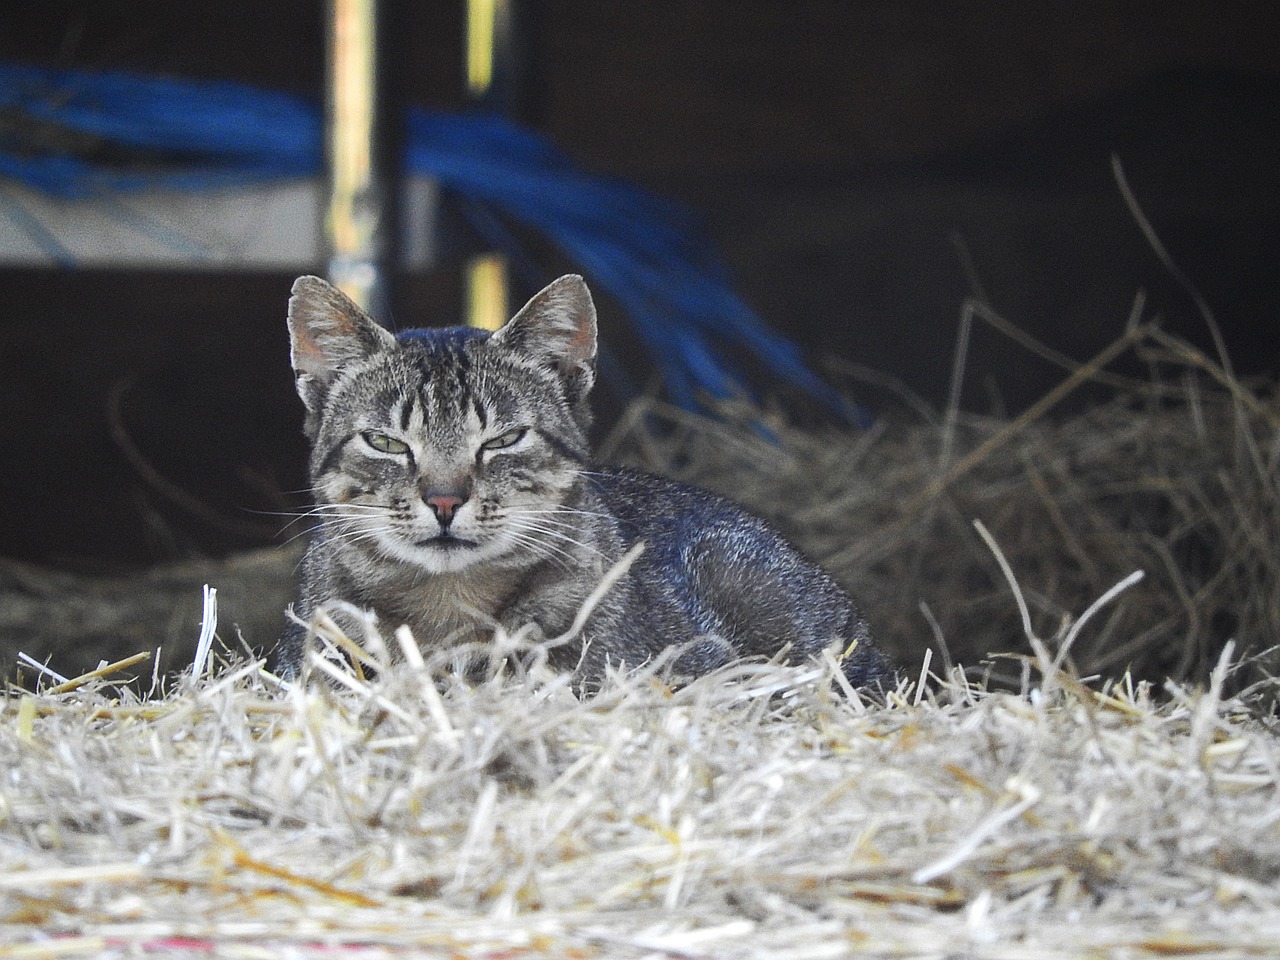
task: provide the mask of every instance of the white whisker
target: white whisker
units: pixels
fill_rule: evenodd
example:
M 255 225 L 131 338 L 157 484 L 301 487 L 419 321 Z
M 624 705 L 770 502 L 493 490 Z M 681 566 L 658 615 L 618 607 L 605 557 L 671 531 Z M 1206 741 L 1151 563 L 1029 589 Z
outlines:
M 512 540 L 533 556 L 548 562 L 554 562 L 566 569 L 572 569 L 574 564 L 570 562 L 578 559 L 568 551 L 556 545 L 547 543 L 517 530 L 512 530 L 511 535 Z
M 593 511 L 559 505 L 545 510 L 525 509 L 521 511 L 532 515 L 547 516 L 578 516 L 608 519 L 612 519 L 612 515 L 605 511 Z
M 526 520 L 522 518 L 513 518 L 509 521 L 509 525 L 524 532 L 544 535 L 568 544 L 586 549 L 595 549 L 590 545 L 576 537 L 571 536 L 558 530 L 551 529 L 539 522 Z
M 603 556 L 601 550 L 595 545 L 557 530 L 548 528 L 540 521 L 535 521 L 523 516 L 517 516 L 508 519 L 508 528 L 518 535 L 518 541 L 526 546 L 536 544 L 544 551 L 550 550 L 567 559 L 579 562 L 586 556 Z M 567 548 L 577 548 L 575 552 Z M 548 541 L 560 541 L 555 543 Z

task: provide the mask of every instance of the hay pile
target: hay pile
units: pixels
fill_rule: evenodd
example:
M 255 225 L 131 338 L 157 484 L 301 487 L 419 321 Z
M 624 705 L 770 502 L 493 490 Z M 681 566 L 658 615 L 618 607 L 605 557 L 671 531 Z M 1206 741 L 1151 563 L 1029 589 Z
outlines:
M 1280 400 L 1275 382 L 1244 385 L 1225 367 L 1153 323 L 1137 323 L 1140 301 L 1127 332 L 1091 362 L 1077 365 L 1036 344 L 1028 344 L 1068 368 L 1061 386 L 1017 419 L 934 412 L 918 402 L 881 400 L 882 418 L 869 432 L 795 427 L 781 412 L 765 413 L 750 405 L 725 405 L 716 421 L 655 403 L 637 406 L 609 443 L 613 455 L 736 497 L 772 520 L 843 582 L 867 609 L 877 636 L 907 664 L 928 647 L 970 668 L 997 651 L 1030 652 L 1026 626 L 996 554 L 1003 553 L 1029 608 L 1031 632 L 1052 647 L 1065 638 L 1071 618 L 1136 571 L 1145 575 L 1074 641 L 1069 652 L 1081 675 L 1205 681 L 1227 640 L 1256 660 L 1248 678 L 1275 675 L 1275 658 L 1266 652 L 1280 645 Z M 1086 388 L 1104 397 L 1067 416 L 1051 416 L 1054 406 Z M 1119 357 L 1143 362 L 1147 378 L 1119 377 L 1105 368 Z M 976 301 L 965 313 L 1015 330 Z M 1006 683 L 1019 680 L 998 664 L 991 667 Z M 985 525 L 997 550 L 980 535 L 974 522 Z
M 1222 670 L 1207 693 L 1123 683 L 1089 689 L 1057 673 L 1020 696 L 954 680 L 896 694 L 883 708 L 831 693 L 829 668 L 744 667 L 673 690 L 651 671 L 621 678 L 593 701 L 576 701 L 562 676 L 508 671 L 476 685 L 411 662 L 367 680 L 351 675 L 286 691 L 251 662 L 144 703 L 99 681 L 71 693 L 10 695 L 0 713 L 0 918 L 0 956 L 502 957 L 633 958 L 944 957 L 999 958 L 1271 956 L 1280 938 L 1280 742 L 1238 703 L 1221 699 Z
M 302 540 L 283 546 L 250 551 L 221 560 L 206 559 L 163 565 L 136 574 L 86 576 L 0 557 L 0 662 L 9 677 L 20 653 L 51 662 L 59 670 L 77 672 L 101 660 L 118 661 L 143 650 L 155 652 L 159 670 L 166 673 L 190 666 L 201 620 L 201 585 L 213 584 L 218 590 L 224 639 L 232 642 L 238 633 L 262 645 L 279 633 L 284 623 L 283 611 L 296 595 L 295 571 L 302 554 Z

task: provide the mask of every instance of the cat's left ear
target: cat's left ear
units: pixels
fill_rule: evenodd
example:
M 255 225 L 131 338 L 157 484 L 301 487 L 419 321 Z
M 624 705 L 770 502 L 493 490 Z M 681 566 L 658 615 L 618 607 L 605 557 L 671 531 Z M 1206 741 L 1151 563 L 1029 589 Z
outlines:
M 308 410 L 318 412 L 328 387 L 343 366 L 366 358 L 379 351 L 394 348 L 395 338 L 335 286 L 317 277 L 304 275 L 293 283 L 288 311 L 288 324 L 291 342 L 291 360 L 298 392 Z
M 565 385 L 567 398 L 573 403 L 584 398 L 594 383 L 597 346 L 596 310 L 589 289 L 580 275 L 565 275 L 554 281 L 537 294 L 492 337 L 491 341 L 535 357 L 557 371 Z

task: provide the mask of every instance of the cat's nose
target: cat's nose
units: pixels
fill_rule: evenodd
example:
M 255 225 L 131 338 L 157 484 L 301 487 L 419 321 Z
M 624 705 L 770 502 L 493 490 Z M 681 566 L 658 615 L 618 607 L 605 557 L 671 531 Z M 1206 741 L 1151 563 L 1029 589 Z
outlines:
M 453 492 L 444 492 L 428 491 L 423 498 L 434 514 L 441 527 L 446 528 L 450 525 L 457 509 L 461 507 L 466 501 L 466 496 Z

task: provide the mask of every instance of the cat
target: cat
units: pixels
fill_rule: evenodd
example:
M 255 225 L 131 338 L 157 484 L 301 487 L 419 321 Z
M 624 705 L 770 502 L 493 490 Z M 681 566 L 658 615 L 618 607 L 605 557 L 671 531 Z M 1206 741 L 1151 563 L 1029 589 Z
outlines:
M 406 624 L 427 653 L 492 638 L 494 624 L 514 631 L 531 623 L 541 638 L 574 637 L 547 651 L 552 667 L 574 672 L 583 690 L 599 684 L 610 666 L 639 666 L 676 645 L 676 674 L 697 676 L 746 657 L 804 659 L 832 647 L 852 685 L 870 689 L 892 687 L 896 671 L 872 642 L 866 620 L 840 586 L 761 520 L 726 498 L 636 470 L 593 465 L 587 439 L 597 343 L 595 306 L 583 278 L 570 274 L 550 283 L 497 332 L 465 328 L 415 329 L 392 335 L 328 282 L 306 275 L 294 283 L 287 317 L 296 387 L 304 405 L 317 522 L 300 568 L 300 595 L 273 662 L 281 676 L 299 675 L 310 632 L 302 624 L 323 608 L 371 610 L 383 628 Z M 606 575 L 641 541 L 643 547 L 574 633 L 575 618 Z

